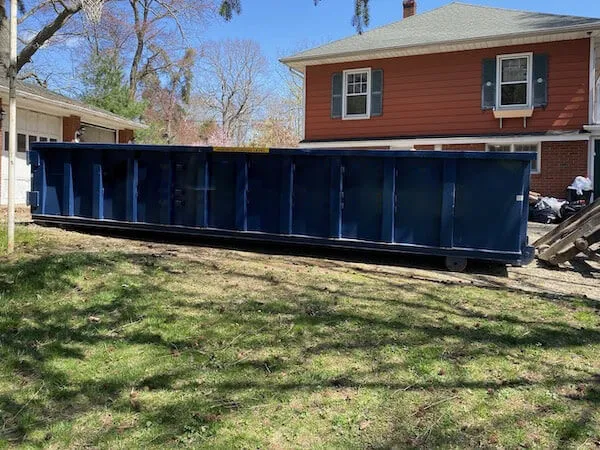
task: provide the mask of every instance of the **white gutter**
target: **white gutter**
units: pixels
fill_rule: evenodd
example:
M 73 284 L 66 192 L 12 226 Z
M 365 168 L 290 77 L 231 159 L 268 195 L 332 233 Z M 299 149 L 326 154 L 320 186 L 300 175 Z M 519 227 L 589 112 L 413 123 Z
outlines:
M 147 125 L 138 122 L 123 118 L 111 113 L 96 110 L 56 99 L 52 99 L 33 93 L 17 89 L 17 97 L 27 102 L 25 103 L 20 102 L 20 107 L 34 110 L 39 110 L 39 105 L 44 105 L 52 109 L 53 113 L 60 116 L 65 117 L 72 115 L 79 115 L 84 122 L 95 122 L 100 125 L 104 125 L 110 127 L 117 127 L 138 130 L 147 128 Z M 0 93 L 8 94 L 8 87 L 0 85 Z
M 456 145 L 479 144 L 536 144 L 540 142 L 588 141 L 590 140 L 590 134 L 579 134 L 542 135 L 508 136 L 492 136 L 429 138 L 378 139 L 349 141 L 313 142 L 308 142 L 300 143 L 300 148 L 315 148 L 328 149 L 378 147 L 389 147 L 392 149 L 409 149 L 419 145 L 435 145 L 452 144 Z

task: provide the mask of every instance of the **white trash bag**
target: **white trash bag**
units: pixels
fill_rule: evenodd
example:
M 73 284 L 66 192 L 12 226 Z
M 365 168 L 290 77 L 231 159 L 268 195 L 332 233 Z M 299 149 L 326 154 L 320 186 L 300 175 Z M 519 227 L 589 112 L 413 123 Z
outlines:
M 593 191 L 593 186 L 592 181 L 588 178 L 580 176 L 577 176 L 573 182 L 567 189 L 575 190 L 578 195 L 583 195 L 583 191 Z

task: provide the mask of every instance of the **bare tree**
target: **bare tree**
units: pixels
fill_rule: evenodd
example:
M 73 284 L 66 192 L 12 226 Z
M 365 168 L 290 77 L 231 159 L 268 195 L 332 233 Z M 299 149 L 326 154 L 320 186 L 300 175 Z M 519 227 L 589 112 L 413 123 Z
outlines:
M 81 0 L 42 0 L 28 4 L 23 0 L 18 1 L 21 16 L 18 22 L 22 23 L 35 16 L 37 20 L 37 27 L 30 34 L 29 39 L 21 40 L 22 46 L 18 53 L 17 64 L 13 69 L 17 74 L 23 66 L 30 62 L 33 55 L 57 33 L 68 22 L 70 18 L 81 10 Z M 9 70 L 8 57 L 8 24 L 4 0 L 0 4 L 0 71 L 5 73 Z
M 238 145 L 245 141 L 256 117 L 259 115 L 268 95 L 266 84 L 268 73 L 267 61 L 256 42 L 249 40 L 226 40 L 207 44 L 198 65 L 197 72 L 202 75 L 197 79 L 196 85 L 199 96 L 199 106 L 207 118 L 216 120 L 226 136 Z
M 303 133 L 303 76 L 297 72 L 281 69 L 276 72 L 281 79 L 282 87 L 267 99 L 264 109 L 264 118 L 255 125 L 252 144 L 257 146 L 272 147 L 297 147 Z
M 103 20 L 94 27 L 82 27 L 81 34 L 87 42 L 92 55 L 109 51 L 119 54 L 126 69 L 130 100 L 135 99 L 141 86 L 144 82 L 157 76 L 168 75 L 174 63 L 184 56 L 191 46 L 190 38 L 205 21 L 216 13 L 221 2 L 214 0 L 129 0 L 117 2 L 107 2 L 104 7 Z
M 164 38 L 173 36 L 172 30 L 176 29 L 182 37 L 188 25 L 197 31 L 197 19 L 211 12 L 216 12 L 226 20 L 231 20 L 234 15 L 241 13 L 242 0 L 137 0 L 117 1 L 105 0 L 103 19 L 99 26 L 85 26 L 97 31 L 96 36 L 108 37 L 120 48 L 124 48 L 133 35 L 134 43 L 129 74 L 130 96 L 135 97 L 140 82 L 146 77 L 159 70 L 163 62 L 161 56 L 165 50 L 174 48 L 164 45 Z M 27 28 L 27 37 L 22 39 L 15 70 L 17 74 L 26 64 L 30 63 L 37 50 L 46 45 L 57 35 L 82 8 L 81 0 L 17 0 L 21 16 L 19 20 L 20 26 L 33 21 L 33 25 Z M 8 69 L 8 32 L 7 15 L 4 1 L 0 1 L 0 71 L 6 73 Z M 353 24 L 359 33 L 369 24 L 369 0 L 352 0 L 354 5 Z M 314 4 L 318 4 L 321 0 L 313 0 Z
M 142 96 L 148 105 L 144 116 L 145 120 L 160 128 L 162 140 L 167 143 L 189 143 L 190 130 L 191 126 L 187 116 L 186 108 L 190 100 L 193 71 L 192 70 L 195 58 L 195 51 L 190 49 L 185 54 L 183 58 L 177 61 L 169 62 L 169 73 L 166 81 L 154 76 L 145 81 Z M 181 139 L 184 133 L 186 139 Z

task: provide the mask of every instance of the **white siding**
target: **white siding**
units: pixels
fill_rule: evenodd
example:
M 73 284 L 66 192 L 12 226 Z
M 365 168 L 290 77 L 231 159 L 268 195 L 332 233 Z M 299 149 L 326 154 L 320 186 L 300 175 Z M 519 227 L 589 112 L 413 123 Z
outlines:
M 80 124 L 85 128 L 80 142 L 93 143 L 116 143 L 116 131 L 96 126 L 86 123 Z
M 52 139 L 58 141 L 62 140 L 62 118 L 55 116 L 39 113 L 28 110 L 17 109 L 17 133 L 22 134 L 26 136 L 26 148 L 31 135 L 36 140 L 43 138 L 48 140 Z M 16 204 L 25 204 L 26 200 L 26 192 L 30 190 L 30 168 L 26 162 L 26 154 L 18 151 L 15 164 L 16 174 L 16 187 L 15 198 Z M 2 205 L 7 205 L 8 167 L 8 158 L 7 143 L 5 138 L 9 120 L 8 114 L 3 122 L 3 131 L 1 139 L 2 145 L 0 200 Z

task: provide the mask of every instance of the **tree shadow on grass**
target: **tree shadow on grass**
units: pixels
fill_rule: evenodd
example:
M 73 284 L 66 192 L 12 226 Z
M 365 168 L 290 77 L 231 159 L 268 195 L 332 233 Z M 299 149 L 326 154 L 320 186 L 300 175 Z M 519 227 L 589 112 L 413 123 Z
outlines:
M 461 395 L 467 391 L 542 386 L 550 390 L 567 385 L 585 383 L 588 389 L 577 401 L 598 407 L 597 379 L 592 372 L 567 370 L 565 376 L 552 375 L 553 368 L 536 362 L 543 372 L 540 380 L 517 376 L 498 381 L 490 377 L 480 380 L 466 378 L 438 379 L 423 375 L 415 382 L 393 381 L 394 375 L 411 369 L 411 363 L 426 367 L 445 362 L 457 368 L 481 357 L 507 357 L 516 355 L 526 362 L 532 348 L 564 350 L 600 344 L 600 332 L 594 327 L 576 327 L 560 321 L 524 320 L 511 313 L 482 313 L 464 305 L 451 302 L 440 293 L 416 292 L 414 285 L 397 283 L 376 274 L 368 280 L 389 295 L 377 297 L 364 292 L 360 283 L 348 282 L 334 293 L 324 291 L 311 280 L 302 281 L 259 273 L 228 271 L 233 278 L 252 279 L 268 291 L 259 295 L 241 287 L 234 297 L 195 298 L 193 290 L 174 293 L 160 283 L 159 272 L 172 273 L 170 262 L 159 257 L 125 253 L 98 254 L 79 252 L 0 265 L 0 291 L 7 302 L 0 318 L 0 350 L 5 372 L 17 377 L 23 385 L 34 384 L 45 394 L 22 399 L 17 389 L 0 394 L 0 437 L 15 443 L 33 443 L 27 440 L 33 430 L 47 429 L 57 422 L 71 421 L 99 408 L 139 415 L 141 423 L 152 423 L 158 430 L 153 444 L 171 445 L 181 433 L 200 442 L 213 436 L 232 413 L 246 411 L 275 400 L 283 404 L 300 392 L 346 389 L 378 390 Z M 86 362 L 85 346 L 100 344 L 158 348 L 174 362 L 164 371 L 114 377 L 100 370 L 92 377 L 74 380 L 71 373 L 52 366 L 55 360 L 71 359 Z M 130 323 L 143 323 L 157 304 L 148 302 L 148 294 L 165 296 L 170 308 L 160 312 L 162 320 L 178 321 L 192 309 L 194 318 L 211 318 L 210 327 L 220 329 L 219 341 L 200 343 L 194 337 L 168 341 L 154 328 L 141 326 L 123 331 Z M 304 361 L 323 355 L 351 355 L 365 369 L 352 371 L 341 368 L 331 372 L 314 372 L 312 379 L 300 376 L 281 379 L 282 372 L 294 373 L 303 370 Z M 91 287 L 81 286 L 76 281 L 81 274 L 115 272 L 123 262 L 135 267 L 136 285 L 97 283 Z M 460 432 L 446 429 L 434 426 L 410 445 L 442 443 L 444 438 L 459 439 Z M 385 351 L 391 347 L 406 347 L 411 357 L 399 362 L 386 361 Z M 203 261 L 186 263 L 191 274 L 198 275 L 221 270 Z M 110 427 L 90 435 L 90 445 L 99 444 L 119 433 Z M 582 436 L 565 425 L 563 442 L 573 442 Z M 101 295 L 100 300 L 77 302 L 70 298 L 84 288 L 87 300 Z M 154 405 L 144 396 L 167 395 L 167 400 Z M 584 416 L 571 419 L 586 431 L 590 421 Z M 383 306 L 386 314 L 376 314 L 364 305 Z M 400 426 L 390 442 L 410 432 Z M 139 401 L 126 401 L 131 392 L 141 392 Z M 336 303 L 333 297 L 341 297 L 352 303 Z M 49 295 L 56 305 L 36 296 Z M 527 328 L 527 333 L 515 333 L 515 327 Z M 443 353 L 436 351 L 440 346 L 452 346 Z M 451 318 L 467 322 L 457 327 Z M 90 316 L 102 317 L 100 322 L 89 321 Z M 199 374 L 208 377 L 207 381 L 198 380 Z

